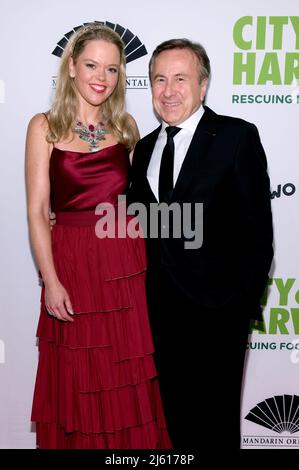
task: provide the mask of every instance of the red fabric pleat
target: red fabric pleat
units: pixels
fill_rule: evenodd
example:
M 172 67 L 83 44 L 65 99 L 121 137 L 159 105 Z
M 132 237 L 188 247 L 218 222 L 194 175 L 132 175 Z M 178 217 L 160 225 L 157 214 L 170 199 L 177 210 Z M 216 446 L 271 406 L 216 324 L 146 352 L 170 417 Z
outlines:
M 56 225 L 52 232 L 54 260 L 59 279 L 69 293 L 75 314 L 73 323 L 60 321 L 48 315 L 44 303 L 44 290 L 41 297 L 41 310 L 37 333 L 39 340 L 39 360 L 31 419 L 37 423 L 37 445 L 41 448 L 75 448 L 140 449 L 171 448 L 163 413 L 157 376 L 153 358 L 153 343 L 150 331 L 145 293 L 145 281 L 146 265 L 144 239 L 97 239 L 93 226 L 79 227 Z

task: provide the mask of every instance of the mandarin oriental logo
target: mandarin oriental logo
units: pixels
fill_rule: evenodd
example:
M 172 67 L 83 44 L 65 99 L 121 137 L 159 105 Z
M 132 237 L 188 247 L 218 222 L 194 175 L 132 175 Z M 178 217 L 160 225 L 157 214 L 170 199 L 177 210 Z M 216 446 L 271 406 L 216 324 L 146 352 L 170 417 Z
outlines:
M 279 395 L 265 400 L 259 403 L 253 408 L 250 411 L 245 417 L 245 419 L 271 430 L 279 434 L 286 432 L 293 434 L 299 432 L 299 396 L 295 395 Z
M 57 57 L 61 57 L 65 47 L 74 33 L 80 29 L 94 23 L 107 26 L 114 31 L 119 34 L 125 46 L 124 50 L 127 64 L 140 58 L 148 54 L 145 46 L 141 41 L 138 36 L 127 28 L 117 23 L 113 23 L 109 21 L 95 21 L 93 22 L 83 23 L 82 25 L 76 26 L 70 31 L 64 34 L 64 35 L 57 43 L 51 54 Z M 147 75 L 138 75 L 134 76 L 127 76 L 126 85 L 126 89 L 145 89 L 149 88 L 149 80 Z M 56 84 L 57 76 L 52 76 L 52 89 L 56 89 Z
M 104 25 L 108 27 L 118 33 L 122 40 L 125 46 L 126 63 L 133 61 L 147 54 L 147 50 L 138 37 L 128 29 L 118 24 L 112 23 L 108 21 L 95 21 L 92 23 L 84 23 L 80 26 L 76 26 L 70 31 L 64 34 L 63 38 L 61 38 L 54 50 L 53 49 L 52 54 L 56 56 L 61 57 L 65 47 L 74 33 L 80 29 L 86 26 L 96 23 L 100 25 Z
M 142 76 L 127 76 L 126 83 L 126 88 L 129 89 L 148 89 L 149 87 L 149 77 L 146 75 Z
M 255 424 L 257 429 L 255 435 L 243 434 L 242 439 L 242 448 L 273 448 L 280 449 L 299 448 L 299 395 L 278 395 L 268 398 L 254 406 L 245 417 L 245 419 Z

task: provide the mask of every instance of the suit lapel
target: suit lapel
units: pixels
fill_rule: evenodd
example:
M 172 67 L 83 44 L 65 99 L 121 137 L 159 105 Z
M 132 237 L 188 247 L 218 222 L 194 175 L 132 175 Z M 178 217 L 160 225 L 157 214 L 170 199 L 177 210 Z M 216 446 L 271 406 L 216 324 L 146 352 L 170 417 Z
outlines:
M 198 163 L 204 159 L 209 147 L 217 133 L 217 127 L 218 115 L 207 107 L 205 107 L 205 112 L 196 129 L 181 168 L 171 199 L 175 201 L 179 200 L 182 195 L 192 184 L 193 178 L 197 176 Z

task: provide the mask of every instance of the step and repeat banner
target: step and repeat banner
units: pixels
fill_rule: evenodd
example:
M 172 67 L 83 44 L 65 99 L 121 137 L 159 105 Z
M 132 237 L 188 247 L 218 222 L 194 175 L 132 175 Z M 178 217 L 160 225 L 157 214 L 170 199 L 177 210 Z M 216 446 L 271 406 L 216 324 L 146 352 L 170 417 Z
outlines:
M 248 342 L 241 417 L 242 431 L 242 447 L 248 449 L 299 448 L 299 203 L 298 198 L 299 176 L 298 165 L 299 143 L 299 8 L 296 0 L 233 1 L 172 0 L 144 2 L 139 0 L 102 2 L 91 0 L 87 3 L 77 0 L 42 0 L 12 1 L 2 0 L 0 7 L 0 138 L 1 244 L 0 389 L 0 448 L 35 448 L 35 430 L 30 421 L 31 403 L 38 356 L 35 334 L 39 311 L 40 288 L 28 240 L 24 177 L 24 147 L 27 124 L 33 114 L 49 109 L 55 87 L 60 54 L 70 32 L 85 23 L 100 20 L 123 35 L 129 51 L 127 69 L 127 107 L 138 123 L 142 136 L 158 126 L 151 105 L 151 94 L 147 70 L 150 56 L 157 43 L 174 37 L 186 37 L 204 44 L 211 61 L 212 73 L 206 103 L 218 113 L 240 117 L 257 124 L 268 159 L 275 233 L 275 256 L 268 285 L 263 298 L 264 320 L 258 324 L 252 324 Z M 226 346 L 226 332 L 230 327 L 229 320 L 220 345 L 213 343 L 213 329 L 218 327 L 215 319 L 209 318 L 199 328 L 199 336 L 203 331 L 211 336 L 211 347 L 219 348 L 219 363 L 215 365 L 215 373 L 230 366 L 221 362 L 221 352 Z M 215 426 L 215 435 L 210 436 L 216 447 L 225 429 L 225 422 Z M 220 383 L 219 387 L 230 385 Z

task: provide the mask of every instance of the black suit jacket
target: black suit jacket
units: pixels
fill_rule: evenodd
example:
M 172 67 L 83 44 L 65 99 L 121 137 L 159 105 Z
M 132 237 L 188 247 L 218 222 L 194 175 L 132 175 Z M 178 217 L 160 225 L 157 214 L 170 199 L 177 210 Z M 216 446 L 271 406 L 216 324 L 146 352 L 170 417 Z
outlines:
M 208 309 L 230 309 L 246 312 L 253 318 L 260 318 L 260 299 L 266 285 L 273 255 L 272 244 L 272 220 L 270 200 L 270 192 L 266 158 L 256 126 L 240 119 L 218 115 L 205 106 L 205 112 L 196 129 L 173 191 L 171 202 L 184 203 L 203 203 L 203 245 L 197 249 L 186 249 L 184 236 L 178 239 L 147 239 L 148 273 L 149 295 L 154 295 L 155 285 L 161 275 L 166 276 L 176 292 L 194 305 Z M 157 201 L 147 180 L 147 171 L 150 160 L 161 126 L 137 143 L 134 154 L 132 168 L 132 182 L 129 191 L 129 201 L 141 202 L 147 206 Z

